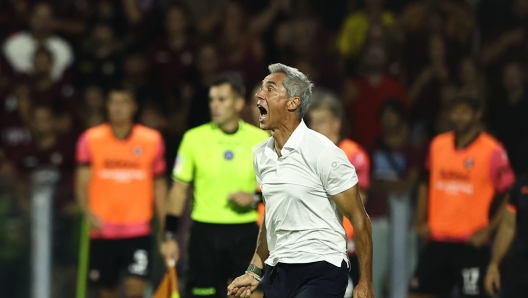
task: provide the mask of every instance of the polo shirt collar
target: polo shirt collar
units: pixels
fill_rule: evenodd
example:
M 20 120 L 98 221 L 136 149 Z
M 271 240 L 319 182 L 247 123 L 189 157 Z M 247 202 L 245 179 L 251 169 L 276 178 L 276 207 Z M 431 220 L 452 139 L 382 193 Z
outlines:
M 298 149 L 306 133 L 308 128 L 307 127 L 303 120 L 301 120 L 301 121 L 292 134 L 288 139 L 284 145 L 283 149 L 286 148 L 292 150 Z
M 302 141 L 308 129 L 306 125 L 302 119 L 299 124 L 295 129 L 290 137 L 289 137 L 281 151 L 281 156 L 284 157 L 288 156 L 290 153 L 299 148 Z M 277 159 L 278 157 L 277 152 L 276 154 L 274 144 L 276 139 L 270 138 L 265 150 L 266 155 L 271 158 Z

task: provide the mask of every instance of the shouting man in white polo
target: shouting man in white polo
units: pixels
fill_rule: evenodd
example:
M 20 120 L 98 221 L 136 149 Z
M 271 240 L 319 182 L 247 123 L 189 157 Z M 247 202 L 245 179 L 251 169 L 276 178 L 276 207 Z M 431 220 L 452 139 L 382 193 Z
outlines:
M 254 166 L 265 204 L 265 217 L 258 238 L 256 252 L 245 274 L 235 279 L 228 287 L 228 295 L 248 298 L 261 282 L 266 298 L 343 298 L 347 284 L 347 271 L 349 266 L 346 250 L 346 237 L 342 222 L 343 214 L 351 221 L 355 231 L 356 246 L 360 267 L 360 279 L 354 290 L 354 298 L 373 298 L 372 285 L 372 246 L 370 221 L 359 194 L 358 179 L 354 168 L 343 151 L 327 138 L 307 127 L 302 119 L 309 106 L 313 85 L 304 74 L 293 68 L 280 64 L 269 65 L 270 74 L 263 81 L 262 87 L 256 94 L 258 107 L 261 113 L 259 120 L 261 129 L 272 131 L 272 137 L 259 144 L 254 151 Z

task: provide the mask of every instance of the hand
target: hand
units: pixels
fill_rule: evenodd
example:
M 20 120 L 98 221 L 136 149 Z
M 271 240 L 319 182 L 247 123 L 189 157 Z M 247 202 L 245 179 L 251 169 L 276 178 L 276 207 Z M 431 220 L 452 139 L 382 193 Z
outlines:
M 417 233 L 420 238 L 425 239 L 429 236 L 430 233 L 430 229 L 427 223 L 423 223 L 425 224 L 419 224 L 417 227 Z
M 360 280 L 356 287 L 354 287 L 353 294 L 353 298 L 374 298 L 374 294 L 372 289 L 372 285 L 365 283 Z
M 488 267 L 487 274 L 486 274 L 484 283 L 486 292 L 492 297 L 494 297 L 496 293 L 497 292 L 495 291 L 500 289 L 500 272 L 497 264 L 491 263 Z
M 487 241 L 489 237 L 489 233 L 488 229 L 481 229 L 473 234 L 467 243 L 472 246 L 476 248 L 479 248 Z
M 97 216 L 94 214 L 88 211 L 87 218 L 89 225 L 91 230 L 92 229 L 100 231 L 101 230 L 103 225 L 101 219 Z
M 231 201 L 242 207 L 248 207 L 252 205 L 255 201 L 253 194 L 246 193 L 241 191 L 233 193 L 230 193 L 228 197 L 229 201 Z
M 170 239 L 162 242 L 160 246 L 160 252 L 164 259 L 166 264 L 168 265 L 172 263 L 173 262 L 178 261 L 179 257 L 179 248 L 178 243 L 174 240 Z
M 232 296 L 244 298 L 249 298 L 256 289 L 259 283 L 251 273 L 247 273 L 235 279 L 228 287 L 228 296 L 232 295 Z

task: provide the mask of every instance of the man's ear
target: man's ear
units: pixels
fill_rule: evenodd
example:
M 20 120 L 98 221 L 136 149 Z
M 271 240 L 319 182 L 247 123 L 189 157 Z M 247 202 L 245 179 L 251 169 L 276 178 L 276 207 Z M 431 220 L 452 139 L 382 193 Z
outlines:
M 245 105 L 245 99 L 241 97 L 239 97 L 235 99 L 235 108 L 238 113 L 240 113 L 243 109 Z
M 293 111 L 297 109 L 300 106 L 301 102 L 301 101 L 300 97 L 296 96 L 289 98 L 287 103 L 287 107 L 289 111 Z

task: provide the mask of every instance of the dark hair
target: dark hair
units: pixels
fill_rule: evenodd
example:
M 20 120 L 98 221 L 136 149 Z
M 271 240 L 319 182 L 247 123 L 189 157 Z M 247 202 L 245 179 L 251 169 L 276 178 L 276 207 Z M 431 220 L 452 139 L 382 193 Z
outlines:
M 309 111 L 320 109 L 325 109 L 331 112 L 334 117 L 342 121 L 344 121 L 345 114 L 343 106 L 339 100 L 332 94 L 322 94 L 314 93 L 313 100 L 309 108 Z
M 469 106 L 474 111 L 482 111 L 484 107 L 483 106 L 482 101 L 474 97 L 464 94 L 460 94 L 452 101 L 451 106 L 453 108 L 458 105 L 465 104 Z
M 405 106 L 399 98 L 391 97 L 384 102 L 380 108 L 378 112 L 378 116 L 380 119 L 384 111 L 388 109 L 397 114 L 403 121 L 407 121 L 407 111 Z
M 52 113 L 53 114 L 55 113 L 55 109 L 52 105 L 45 103 L 33 103 L 30 110 L 32 111 L 30 112 L 34 112 L 37 110 L 42 109 L 46 109 Z
M 210 86 L 211 87 L 217 86 L 225 84 L 230 84 L 233 93 L 236 97 L 240 97 L 244 99 L 246 90 L 242 79 L 240 75 L 233 73 L 225 73 L 221 74 L 215 78 Z
M 106 95 L 106 100 L 107 102 L 110 98 L 110 95 L 113 93 L 122 93 L 128 95 L 129 98 L 136 104 L 138 104 L 138 102 L 133 91 L 127 88 L 119 87 L 113 87 L 115 88 L 110 88 Z

